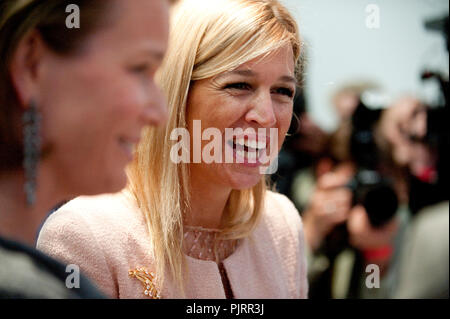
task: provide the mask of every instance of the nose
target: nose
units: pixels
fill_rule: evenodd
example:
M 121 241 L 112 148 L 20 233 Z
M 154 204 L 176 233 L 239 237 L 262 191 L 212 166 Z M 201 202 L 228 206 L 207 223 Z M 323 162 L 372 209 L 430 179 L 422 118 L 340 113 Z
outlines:
M 274 112 L 273 103 L 270 92 L 260 92 L 257 96 L 251 103 L 250 108 L 245 116 L 245 120 L 250 123 L 256 123 L 263 127 L 267 127 L 268 128 L 273 127 L 276 123 L 276 117 Z
M 168 117 L 166 97 L 157 85 L 152 81 L 151 87 L 149 93 L 149 101 L 145 109 L 142 116 L 143 120 L 146 125 L 159 126 L 166 122 Z

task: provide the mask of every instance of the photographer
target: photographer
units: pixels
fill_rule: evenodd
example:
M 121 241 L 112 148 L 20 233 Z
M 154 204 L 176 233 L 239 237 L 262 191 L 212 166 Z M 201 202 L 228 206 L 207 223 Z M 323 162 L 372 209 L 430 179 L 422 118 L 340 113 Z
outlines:
M 393 293 L 393 298 L 449 298 L 449 225 L 448 171 L 449 130 L 447 125 L 449 97 L 449 78 L 437 72 L 424 71 L 422 75 L 422 80 L 437 80 L 441 89 L 441 100 L 435 105 L 418 107 L 418 101 L 410 98 L 401 100 L 394 104 L 383 120 L 385 127 L 389 127 L 385 139 L 397 155 L 397 160 L 403 159 L 402 164 L 408 168 L 410 189 L 409 203 L 413 216 L 404 237 L 398 272 L 398 282 Z M 446 40 L 448 52 L 448 26 L 449 20 L 448 16 L 424 22 L 427 30 L 441 32 Z M 409 114 L 412 120 L 403 125 L 401 123 L 402 114 Z
M 449 294 L 448 290 L 449 276 L 448 267 L 449 231 L 448 227 L 449 219 L 449 213 L 447 178 L 446 168 L 448 153 L 448 130 L 445 125 L 447 106 L 424 107 L 418 100 L 409 97 L 398 100 L 384 115 L 381 122 L 384 129 L 384 137 L 395 155 L 394 159 L 405 166 L 408 170 L 409 176 L 409 203 L 413 214 L 402 241 L 402 245 L 397 278 L 397 284 L 393 293 L 393 298 L 448 298 Z M 408 122 L 401 121 L 406 117 L 410 118 Z
M 408 213 L 405 208 L 407 200 L 405 182 L 402 172 L 388 160 L 389 156 L 378 147 L 380 132 L 379 120 L 381 111 L 371 111 L 360 102 L 351 120 L 344 121 L 330 140 L 329 156 L 322 158 L 317 165 L 317 182 L 309 203 L 303 214 L 306 240 L 310 249 L 309 262 L 310 298 L 387 297 L 395 282 L 395 264 L 398 242 L 403 226 L 406 222 Z M 364 283 L 367 276 L 364 270 L 368 264 L 376 264 L 380 272 L 382 289 L 365 289 Z

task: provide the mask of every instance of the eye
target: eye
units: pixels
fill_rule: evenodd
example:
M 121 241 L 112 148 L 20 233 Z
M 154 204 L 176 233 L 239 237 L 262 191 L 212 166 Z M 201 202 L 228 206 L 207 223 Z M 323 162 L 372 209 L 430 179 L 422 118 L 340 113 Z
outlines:
M 251 85 L 247 83 L 243 82 L 239 82 L 237 83 L 231 83 L 224 86 L 224 89 L 228 89 L 245 90 L 249 90 L 251 89 Z
M 146 74 L 150 72 L 151 68 L 151 66 L 150 65 L 146 63 L 141 63 L 143 64 L 138 64 L 129 68 L 132 73 L 139 74 Z
M 282 87 L 274 89 L 274 93 L 286 96 L 290 98 L 293 98 L 295 93 L 294 90 L 293 90 L 289 88 Z

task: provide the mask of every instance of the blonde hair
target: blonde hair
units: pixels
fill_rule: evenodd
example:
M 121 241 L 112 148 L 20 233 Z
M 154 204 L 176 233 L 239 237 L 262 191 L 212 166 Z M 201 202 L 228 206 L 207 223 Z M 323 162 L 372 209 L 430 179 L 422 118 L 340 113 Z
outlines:
M 301 43 L 296 22 L 286 9 L 276 0 L 186 0 L 180 2 L 174 9 L 171 21 L 171 32 L 168 51 L 163 65 L 159 71 L 157 79 L 168 100 L 169 119 L 166 128 L 145 128 L 142 141 L 137 147 L 135 159 L 128 171 L 130 189 L 144 215 L 152 243 L 153 256 L 161 286 L 167 273 L 172 278 L 184 294 L 183 278 L 185 271 L 185 263 L 182 252 L 183 232 L 183 215 L 189 208 L 189 164 L 174 164 L 170 158 L 170 150 L 174 142 L 170 140 L 170 134 L 174 128 L 186 128 L 186 104 L 192 81 L 209 78 L 233 69 L 246 62 L 274 51 L 288 44 L 292 46 L 296 64 L 299 62 Z M 224 238 L 235 239 L 246 237 L 253 230 L 261 214 L 266 186 L 265 177 L 250 190 L 233 190 L 228 200 L 222 223 Z

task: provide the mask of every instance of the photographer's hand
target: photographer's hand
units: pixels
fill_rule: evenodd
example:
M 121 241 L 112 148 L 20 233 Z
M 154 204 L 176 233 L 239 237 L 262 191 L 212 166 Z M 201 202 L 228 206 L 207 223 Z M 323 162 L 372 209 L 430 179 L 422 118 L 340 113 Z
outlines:
M 354 207 L 349 214 L 347 222 L 347 227 L 349 234 L 349 241 L 352 246 L 361 251 L 365 259 L 366 264 L 375 264 L 379 266 L 381 275 L 382 277 L 385 273 L 389 266 L 393 251 L 393 241 L 399 227 L 399 221 L 396 215 L 388 222 L 380 228 L 375 228 L 371 225 L 364 207 L 359 205 Z
M 397 232 L 399 226 L 399 222 L 395 215 L 389 222 L 388 222 L 380 228 L 375 228 L 371 225 L 366 212 L 363 206 L 358 205 L 352 208 L 348 216 L 347 227 L 349 234 L 349 241 L 352 246 L 362 251 L 370 249 L 374 249 L 387 246 L 392 244 L 393 239 Z
M 392 150 L 392 156 L 397 165 L 404 166 L 409 166 L 415 159 L 412 148 L 413 144 L 411 137 L 421 140 L 425 136 L 427 129 L 427 120 L 426 109 L 420 100 L 409 96 L 405 96 L 396 101 L 390 107 L 383 111 L 379 125 L 379 133 L 382 139 L 387 142 Z
M 332 172 L 326 174 L 319 178 L 316 189 L 312 197 L 308 208 L 303 215 L 304 229 L 306 240 L 312 251 L 317 250 L 326 236 L 332 231 L 335 226 L 346 221 L 352 202 L 352 194 L 350 190 L 344 187 L 348 182 L 352 175 L 352 169 L 345 165 L 342 165 Z

